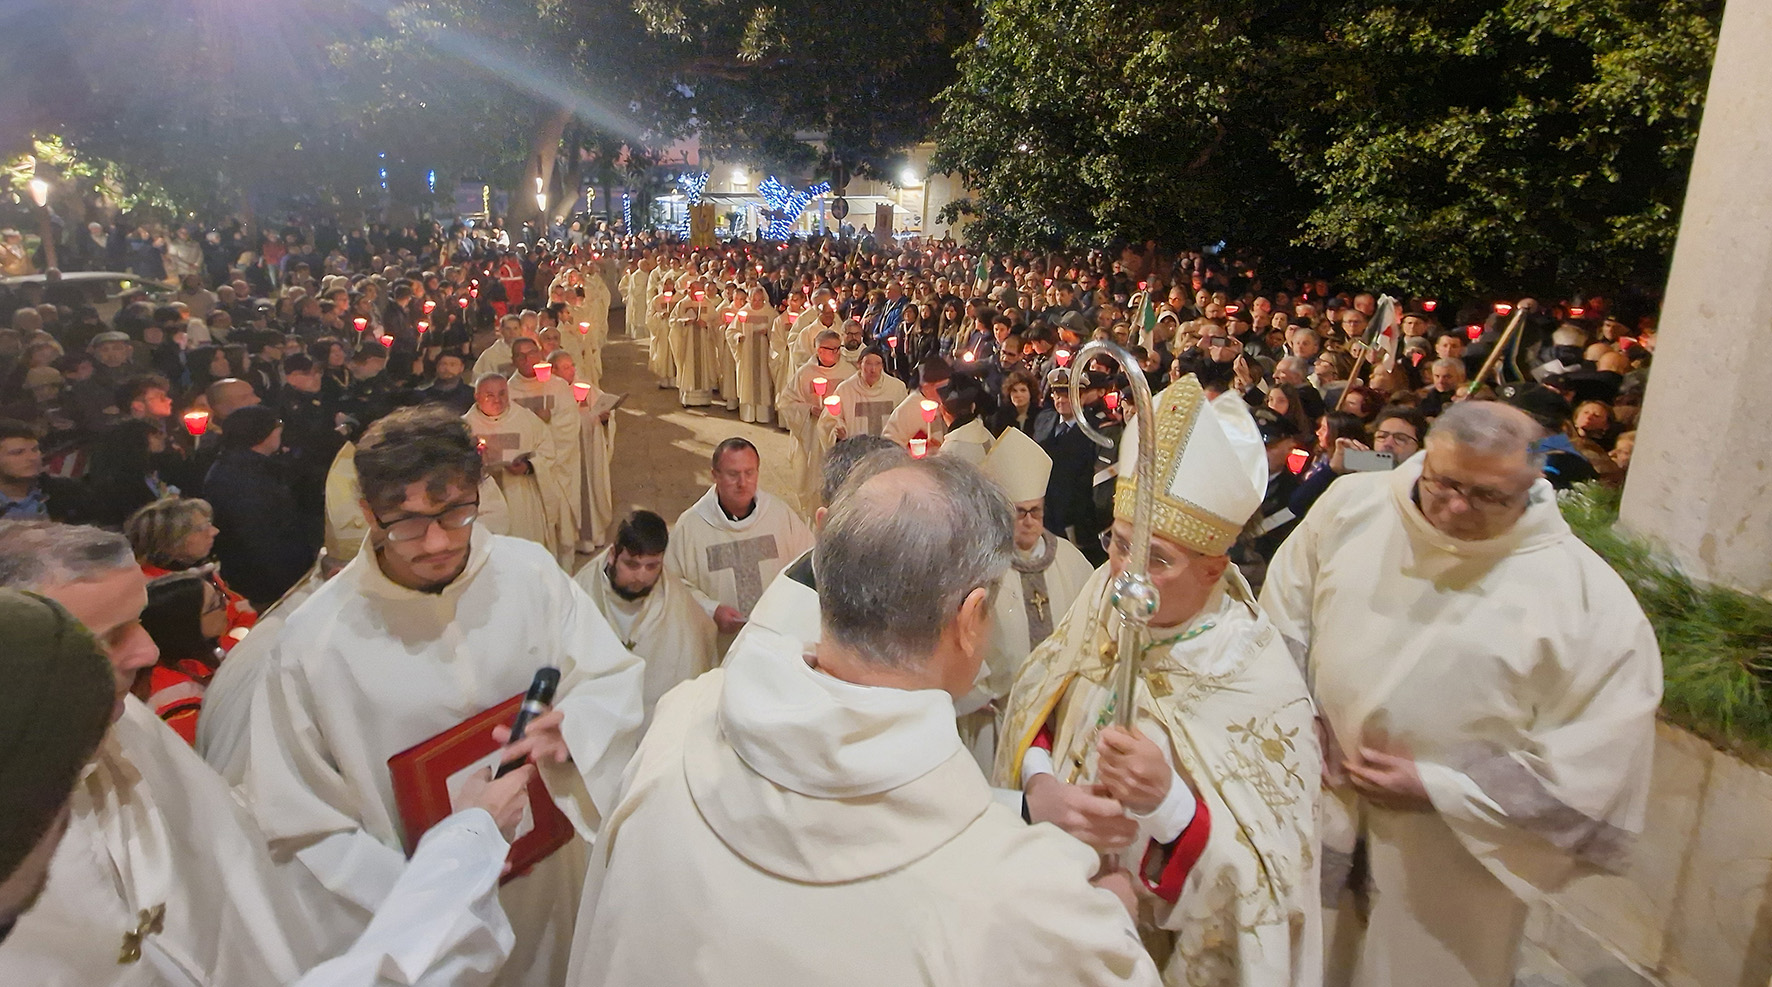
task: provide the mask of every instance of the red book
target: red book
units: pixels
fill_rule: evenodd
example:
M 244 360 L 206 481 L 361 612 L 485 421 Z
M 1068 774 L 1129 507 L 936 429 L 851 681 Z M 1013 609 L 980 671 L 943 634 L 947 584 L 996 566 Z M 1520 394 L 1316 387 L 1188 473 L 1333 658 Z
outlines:
M 395 800 L 405 832 L 405 851 L 410 857 L 426 830 L 452 813 L 451 789 L 480 767 L 495 760 L 501 746 L 492 737 L 493 726 L 511 724 L 524 697 L 520 694 L 388 759 Z M 529 784 L 529 809 L 506 858 L 512 867 L 500 883 L 527 873 L 529 869 L 568 842 L 575 835 L 571 823 L 556 806 L 538 773 Z

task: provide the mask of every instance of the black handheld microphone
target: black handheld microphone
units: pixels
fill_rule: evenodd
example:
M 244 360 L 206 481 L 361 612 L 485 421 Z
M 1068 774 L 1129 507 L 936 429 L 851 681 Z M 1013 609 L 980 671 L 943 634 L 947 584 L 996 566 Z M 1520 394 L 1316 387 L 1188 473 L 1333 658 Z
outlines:
M 507 747 L 523 738 L 529 720 L 545 712 L 553 700 L 560 678 L 559 669 L 547 666 L 538 669 L 513 721 Z M 495 773 L 494 778 L 500 778 L 519 767 L 524 762 L 520 759 L 503 763 Z

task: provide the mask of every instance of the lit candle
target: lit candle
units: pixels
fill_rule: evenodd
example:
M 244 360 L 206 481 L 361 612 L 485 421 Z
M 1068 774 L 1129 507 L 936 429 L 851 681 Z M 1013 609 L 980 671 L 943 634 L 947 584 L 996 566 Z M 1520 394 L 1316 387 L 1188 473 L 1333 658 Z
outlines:
M 422 321 L 417 322 L 415 327 L 418 334 L 422 336 L 424 334 L 429 330 L 430 326 L 428 321 L 420 320 Z
M 356 317 L 353 320 L 354 329 L 359 333 L 364 332 L 368 326 L 368 319 L 364 317 Z
M 194 437 L 202 436 L 206 432 L 210 418 L 210 412 L 202 409 L 197 409 L 186 412 L 182 417 L 182 422 L 188 433 Z
M 427 299 L 423 304 L 423 313 L 427 315 L 431 314 L 435 308 L 436 304 L 434 300 Z
M 475 288 L 471 288 L 469 294 L 471 298 L 477 298 L 478 294 L 478 290 L 476 286 Z
M 888 343 L 890 348 L 895 349 L 898 345 L 899 341 L 897 336 L 892 336 L 888 338 Z
M 1569 308 L 1569 315 L 1573 318 L 1580 318 L 1584 316 L 1585 312 L 1584 308 L 1578 306 Z
M 976 356 L 974 351 L 968 350 L 963 355 L 963 359 L 967 362 L 975 362 Z
M 833 417 L 837 417 L 841 415 L 841 400 L 840 395 L 832 394 L 823 399 L 823 404 L 826 412 Z
M 704 291 L 697 290 L 693 296 L 695 301 L 700 302 L 704 297 Z
M 581 405 L 586 402 L 594 387 L 588 382 L 574 382 L 571 386 L 575 400 Z
M 1295 474 L 1300 473 L 1308 463 L 1310 454 L 1306 449 L 1296 448 L 1288 454 L 1287 463 L 1289 471 Z
M 1437 301 L 1432 299 L 1427 299 L 1422 304 L 1424 311 L 1431 313 L 1437 309 Z
M 1496 302 L 1494 305 L 1494 310 L 1496 314 L 1505 316 L 1511 314 L 1513 307 L 1512 303 L 1502 302 Z
M 1068 367 L 1071 361 L 1072 354 L 1069 350 L 1063 349 L 1059 349 L 1055 351 L 1056 363 L 1061 367 Z
M 1483 326 L 1473 324 L 1467 327 L 1467 332 L 1468 338 L 1472 341 L 1479 339 L 1483 331 Z
M 1144 281 L 1138 282 L 1138 287 L 1140 291 L 1145 291 L 1148 287 L 1148 282 Z
M 920 407 L 923 420 L 927 423 L 931 423 L 934 419 L 940 406 L 937 402 L 931 399 L 923 399 L 920 403 Z
M 816 376 L 811 380 L 812 388 L 817 396 L 823 398 L 828 388 L 828 379 L 822 376 Z
M 915 459 L 925 458 L 927 454 L 928 439 L 919 437 L 914 437 L 909 440 L 909 449 L 911 456 Z
M 469 302 L 467 298 L 459 298 L 458 301 L 458 305 L 465 310 L 468 306 Z
M 587 321 L 582 321 L 578 323 L 578 331 L 583 335 L 588 333 L 591 324 Z
M 551 379 L 553 369 L 550 363 L 544 362 L 535 363 L 532 368 L 538 381 L 547 381 Z
M 1103 397 L 1104 404 L 1110 411 L 1116 410 L 1120 401 L 1120 395 L 1118 391 L 1109 391 Z

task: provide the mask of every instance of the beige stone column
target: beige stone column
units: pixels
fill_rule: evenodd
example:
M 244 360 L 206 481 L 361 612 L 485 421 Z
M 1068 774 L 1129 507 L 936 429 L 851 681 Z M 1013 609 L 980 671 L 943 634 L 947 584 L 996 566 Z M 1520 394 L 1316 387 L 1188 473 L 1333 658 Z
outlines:
M 1726 7 L 1664 305 L 1657 348 L 1622 509 L 1624 526 L 1661 544 L 1693 578 L 1772 596 L 1772 413 L 1766 376 L 1772 351 L 1772 116 L 1772 57 L 1772 2 L 1732 2 Z

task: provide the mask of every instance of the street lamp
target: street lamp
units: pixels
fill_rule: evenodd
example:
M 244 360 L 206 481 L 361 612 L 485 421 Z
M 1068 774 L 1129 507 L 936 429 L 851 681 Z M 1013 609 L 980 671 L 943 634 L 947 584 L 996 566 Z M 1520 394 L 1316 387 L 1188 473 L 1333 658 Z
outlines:
M 51 215 L 47 205 L 49 188 L 47 180 L 35 177 L 27 183 L 32 198 L 39 210 L 39 232 L 45 259 L 45 270 L 58 269 L 58 264 Z

